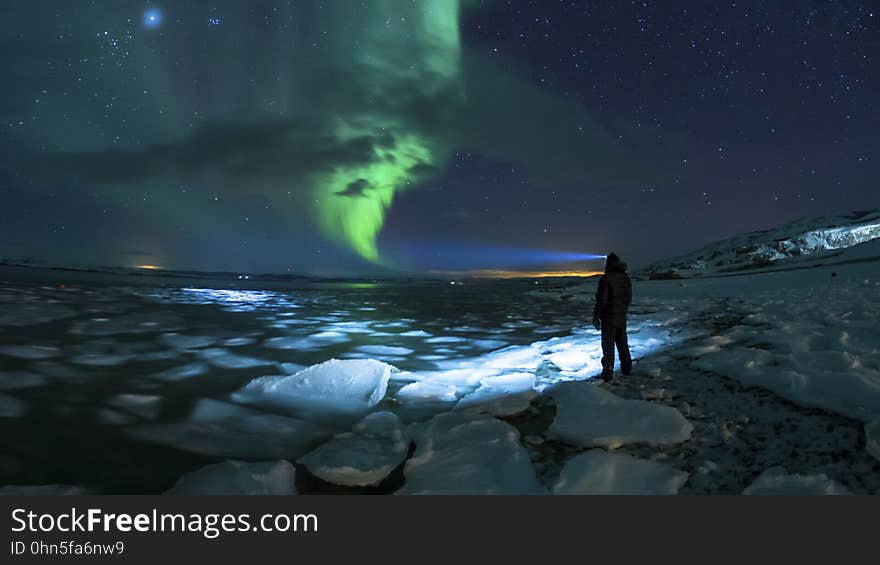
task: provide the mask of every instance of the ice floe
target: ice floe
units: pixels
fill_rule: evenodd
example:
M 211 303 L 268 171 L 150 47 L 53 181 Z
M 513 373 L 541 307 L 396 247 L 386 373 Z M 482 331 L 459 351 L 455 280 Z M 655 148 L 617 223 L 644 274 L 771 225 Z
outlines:
M 471 415 L 451 412 L 437 415 L 426 423 L 416 426 L 412 434 L 417 449 L 404 466 L 406 484 L 396 493 L 401 494 L 539 494 L 547 492 L 537 480 L 527 451 L 520 444 L 518 431 L 508 424 L 492 417 L 483 415 Z
M 25 415 L 27 411 L 27 403 L 17 398 L 6 394 L 0 393 L 0 418 L 19 418 Z
M 244 356 L 232 353 L 222 348 L 198 349 L 198 355 L 207 362 L 217 367 L 228 369 L 242 369 L 273 365 L 276 364 L 274 362 L 256 358 Z
M 121 409 L 145 419 L 153 419 L 157 417 L 161 409 L 162 397 L 155 395 L 129 394 L 119 394 L 112 397 L 108 400 L 108 404 L 113 407 Z
M 348 486 L 369 486 L 378 484 L 405 460 L 410 444 L 410 438 L 396 415 L 389 412 L 377 412 L 369 415 L 355 425 L 351 432 L 337 435 L 300 459 L 299 462 L 307 467 L 311 473 L 325 481 L 336 484 Z
M 204 455 L 248 459 L 295 459 L 323 440 L 331 436 L 333 431 L 313 422 L 275 415 L 211 399 L 203 399 L 198 401 L 188 419 L 180 422 L 141 425 L 130 428 L 127 433 L 138 439 Z
M 743 495 L 843 495 L 850 494 L 849 490 L 838 483 L 830 479 L 824 474 L 807 475 L 791 474 L 783 467 L 776 466 L 766 470 L 749 486 L 743 491 Z
M 456 411 L 471 413 L 486 413 L 497 416 L 506 416 L 521 412 L 527 408 L 532 400 L 537 394 L 534 388 L 536 380 L 534 374 L 528 373 L 513 373 L 505 375 L 485 378 L 481 382 L 479 387 L 473 392 L 463 397 L 455 406 Z
M 287 407 L 313 415 L 355 415 L 367 412 L 385 396 L 388 383 L 393 367 L 380 361 L 369 359 L 353 359 L 343 360 L 333 359 L 310 367 L 289 376 L 268 376 L 254 379 L 233 396 L 240 401 Z
M 408 384 L 401 388 L 395 395 L 397 399 L 403 402 L 430 402 L 451 403 L 457 401 L 456 388 L 454 385 L 429 381 L 416 381 Z
M 4 355 L 17 358 L 30 360 L 45 359 L 56 357 L 61 354 L 59 348 L 53 346 L 31 345 L 0 345 L 0 355 Z
M 27 371 L 12 371 L 10 372 L 0 372 L 0 390 L 10 390 L 40 386 L 46 384 L 46 378 L 40 374 Z
M 75 335 L 100 336 L 110 336 L 120 334 L 128 334 L 170 332 L 182 329 L 185 325 L 182 318 L 173 314 L 161 312 L 150 312 L 148 313 L 131 313 L 110 318 L 97 318 L 86 320 L 81 320 L 74 323 L 69 331 Z
M 396 346 L 372 345 L 365 345 L 357 347 L 357 350 L 365 354 L 382 355 L 405 356 L 413 353 L 413 350 L 409 348 Z
M 297 494 L 295 484 L 295 468 L 290 462 L 283 460 L 251 463 L 233 460 L 209 465 L 184 475 L 164 494 L 169 495 L 290 495 Z
M 217 338 L 212 336 L 196 335 L 187 335 L 172 332 L 162 334 L 160 341 L 164 344 L 171 347 L 179 349 L 197 349 L 211 346 L 217 342 Z
M 552 436 L 566 442 L 587 447 L 602 447 L 615 448 L 632 443 L 655 445 L 682 443 L 690 438 L 694 426 L 675 408 L 648 402 L 621 398 L 588 381 L 572 381 L 558 384 L 545 390 L 556 402 L 557 413 L 549 431 Z
M 3 307 L 0 311 L 0 326 L 6 326 L 21 327 L 38 325 L 72 317 L 77 314 L 76 310 L 61 304 L 44 302 L 38 303 L 26 303 L 4 302 Z
M 594 449 L 573 457 L 567 461 L 553 489 L 553 494 L 598 495 L 675 495 L 687 481 L 689 474 L 662 463 L 641 459 L 622 453 L 610 453 L 601 449 Z

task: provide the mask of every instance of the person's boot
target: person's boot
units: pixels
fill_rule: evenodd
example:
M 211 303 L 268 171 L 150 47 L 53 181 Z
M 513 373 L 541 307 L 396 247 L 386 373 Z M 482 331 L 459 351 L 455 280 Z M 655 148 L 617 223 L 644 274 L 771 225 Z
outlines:
M 607 383 L 612 381 L 613 377 L 613 373 L 609 371 L 603 371 L 600 377 L 602 381 Z

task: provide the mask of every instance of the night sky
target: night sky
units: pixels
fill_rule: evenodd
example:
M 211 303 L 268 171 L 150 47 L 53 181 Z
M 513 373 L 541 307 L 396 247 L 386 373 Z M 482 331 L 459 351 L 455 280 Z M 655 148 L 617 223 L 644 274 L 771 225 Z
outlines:
M 438 0 L 145 2 L 141 0 L 5 0 L 0 7 L 0 35 L 3 87 L 0 102 L 0 257 L 70 264 L 313 274 L 367 274 L 530 266 L 534 251 L 616 253 L 636 265 L 690 250 L 716 239 L 802 217 L 878 207 L 880 7 L 866 2 L 637 2 Z

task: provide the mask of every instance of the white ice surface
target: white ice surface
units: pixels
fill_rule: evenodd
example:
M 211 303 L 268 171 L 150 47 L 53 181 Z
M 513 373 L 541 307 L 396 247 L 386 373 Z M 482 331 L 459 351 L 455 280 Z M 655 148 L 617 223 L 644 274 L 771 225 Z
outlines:
M 556 384 L 544 392 L 556 401 L 557 413 L 549 431 L 551 435 L 569 443 L 586 447 L 607 447 L 613 449 L 627 444 L 638 443 L 657 445 L 682 443 L 690 438 L 693 427 L 678 410 L 668 406 L 637 400 L 624 399 L 613 394 L 588 381 L 573 381 Z
M 785 468 L 777 466 L 766 470 L 748 487 L 743 491 L 743 495 L 843 495 L 851 493 L 845 487 L 830 479 L 824 474 L 809 475 L 789 474 Z
M 520 443 L 518 431 L 508 424 L 489 416 L 454 413 L 444 413 L 436 416 L 426 423 L 414 426 L 413 438 L 417 446 L 414 454 L 406 463 L 404 470 L 406 483 L 397 494 L 538 494 L 546 492 L 536 479 L 535 472 L 527 452 Z
M 553 489 L 553 494 L 600 495 L 675 495 L 688 479 L 688 473 L 658 462 L 641 459 L 622 453 L 610 453 L 601 449 L 594 449 L 573 457 L 567 461 Z
M 405 459 L 410 443 L 409 435 L 396 415 L 390 412 L 376 412 L 369 415 L 355 425 L 351 432 L 337 435 L 297 461 L 306 466 L 311 473 L 325 481 L 336 484 L 348 486 L 368 486 L 378 484 Z
M 393 366 L 376 360 L 366 359 L 339 360 L 333 359 L 310 367 L 290 376 L 270 376 L 254 379 L 233 396 L 237 399 L 246 402 L 272 404 L 319 415 L 350 414 L 365 413 L 378 403 L 385 395 Z
M 456 387 L 451 384 L 440 383 L 428 381 L 418 381 L 406 385 L 399 390 L 396 395 L 397 399 L 403 402 L 437 402 L 448 403 L 455 402 L 457 398 L 456 393 Z
M 295 484 L 295 468 L 290 462 L 283 460 L 251 463 L 233 460 L 209 465 L 180 477 L 173 487 L 163 494 L 170 495 L 290 495 L 297 494 Z
M 534 374 L 528 373 L 512 373 L 499 376 L 486 378 L 482 380 L 479 387 L 473 392 L 463 397 L 455 406 L 456 411 L 471 413 L 485 413 L 497 416 L 506 416 L 521 412 L 529 407 L 531 401 L 537 394 L 534 388 L 536 380 Z

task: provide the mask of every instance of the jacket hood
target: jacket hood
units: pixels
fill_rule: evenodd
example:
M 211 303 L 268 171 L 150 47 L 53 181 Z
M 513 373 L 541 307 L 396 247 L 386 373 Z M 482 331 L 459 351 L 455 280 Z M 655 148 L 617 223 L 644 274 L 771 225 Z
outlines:
M 606 272 L 610 273 L 613 272 L 626 272 L 628 266 L 626 262 L 622 261 L 617 262 L 613 263 L 607 267 Z

